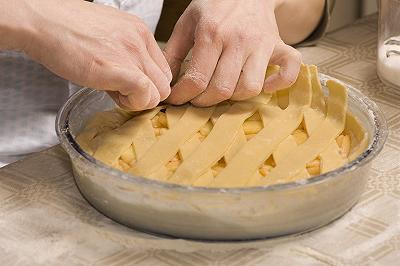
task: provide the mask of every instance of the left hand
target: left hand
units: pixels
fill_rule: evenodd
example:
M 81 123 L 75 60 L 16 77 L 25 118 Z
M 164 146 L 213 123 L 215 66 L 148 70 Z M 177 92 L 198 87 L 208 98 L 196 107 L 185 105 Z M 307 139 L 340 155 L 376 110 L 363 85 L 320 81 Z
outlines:
M 286 45 L 280 38 L 274 12 L 279 3 L 277 0 L 193 0 L 177 23 L 165 49 L 165 54 L 175 79 L 179 71 L 182 62 L 192 48 L 192 58 L 185 73 L 173 87 L 168 101 L 173 104 L 182 104 L 189 101 L 198 106 L 211 106 L 227 99 L 238 100 L 244 100 L 258 95 L 262 90 L 271 91 L 288 87 L 296 80 L 301 64 L 301 56 L 299 52 L 290 46 Z M 271 76 L 266 80 L 264 79 L 268 63 L 280 65 L 280 72 Z

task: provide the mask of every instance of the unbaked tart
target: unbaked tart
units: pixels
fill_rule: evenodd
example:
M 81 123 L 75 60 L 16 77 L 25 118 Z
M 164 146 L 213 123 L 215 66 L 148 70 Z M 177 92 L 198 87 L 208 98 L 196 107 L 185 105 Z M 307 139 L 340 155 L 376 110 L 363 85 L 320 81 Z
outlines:
M 296 82 L 289 88 L 272 94 L 263 93 L 251 99 L 239 102 L 227 101 L 208 108 L 201 108 L 188 104 L 181 106 L 163 105 L 147 111 L 139 112 L 129 112 L 118 108 L 99 113 L 89 120 L 77 140 L 83 150 L 101 162 L 130 174 L 160 181 L 184 185 L 221 188 L 263 186 L 302 180 L 334 170 L 354 159 L 365 150 L 368 142 L 368 135 L 355 117 L 347 111 L 348 99 L 346 87 L 337 81 L 329 80 L 325 83 L 329 92 L 324 95 L 316 67 L 303 65 Z M 269 66 L 267 76 L 279 70 L 278 66 Z

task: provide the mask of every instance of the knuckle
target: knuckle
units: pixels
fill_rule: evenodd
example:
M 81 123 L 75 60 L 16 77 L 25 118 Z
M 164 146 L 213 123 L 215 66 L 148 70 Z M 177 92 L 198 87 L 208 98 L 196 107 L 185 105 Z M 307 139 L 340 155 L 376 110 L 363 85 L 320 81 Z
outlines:
M 142 54 L 144 53 L 146 49 L 143 45 L 136 42 L 135 42 L 128 41 L 124 43 L 125 47 L 127 48 L 129 52 L 137 55 Z
M 240 82 L 240 83 L 236 89 L 232 97 L 232 99 L 237 100 L 244 100 L 256 96 L 262 91 L 263 85 L 262 83 L 251 82 L 243 81 L 244 82 Z
M 224 30 L 220 24 L 214 20 L 210 19 L 209 20 L 205 20 L 200 22 L 199 25 L 199 35 L 202 36 L 207 36 L 211 39 L 214 40 L 218 40 L 223 38 L 224 34 Z
M 285 72 L 280 74 L 281 78 L 285 80 L 290 83 L 294 82 L 296 79 L 297 75 L 296 75 L 293 73 Z
M 189 80 L 192 84 L 196 91 L 202 92 L 203 91 L 207 88 L 209 80 L 207 78 L 203 73 L 194 71 L 189 69 L 184 75 L 184 79 Z
M 292 48 L 293 52 L 293 55 L 296 60 L 300 62 L 302 61 L 302 54 L 296 49 Z
M 294 60 L 298 62 L 300 62 L 302 59 L 302 54 L 296 49 L 291 46 L 284 44 L 283 45 L 283 50 L 285 55 L 283 56 L 285 60 Z
M 248 97 L 256 96 L 257 95 L 261 92 L 263 83 L 251 81 L 247 81 L 243 83 L 242 88 L 243 94 Z
M 140 77 L 137 81 L 137 86 L 141 89 L 145 91 L 146 90 L 150 90 L 151 88 L 151 83 L 149 79 L 144 77 Z
M 125 49 L 129 51 L 129 53 L 137 54 L 141 54 L 142 53 L 146 50 L 145 46 L 143 42 L 139 40 L 137 40 L 137 36 L 135 36 L 135 33 L 130 33 L 132 34 L 127 33 L 129 34 L 119 34 L 116 38 L 116 42 L 117 46 L 119 44 L 122 49 Z
M 221 86 L 217 86 L 215 90 L 216 90 L 217 98 L 220 99 L 224 100 L 229 99 L 232 97 L 234 90 L 231 86 L 223 85 L 219 85 Z
M 149 37 L 150 33 L 150 32 L 146 24 L 140 20 L 135 22 L 135 28 L 138 34 L 143 37 Z
M 289 73 L 287 72 L 285 73 L 284 73 L 279 76 L 283 77 L 281 78 L 286 81 L 290 84 L 296 81 L 296 79 L 297 75 L 292 74 L 294 73 Z
M 235 35 L 238 42 L 243 43 L 248 43 L 252 45 L 254 45 L 254 43 L 261 43 L 263 42 L 265 38 L 263 34 L 260 33 L 262 32 L 249 31 L 245 29 L 244 29 L 237 31 Z
M 132 33 L 134 32 L 130 33 L 125 33 L 119 34 L 116 38 L 116 42 L 131 53 L 136 54 L 141 54 L 146 51 L 146 46 L 145 42 L 146 38 L 141 34 L 143 33 L 139 33 L 139 39 L 138 37 L 138 33 Z
M 282 80 L 282 81 L 286 83 L 286 85 L 290 85 L 294 83 L 296 81 L 297 77 L 297 73 L 292 72 L 288 72 L 287 71 L 283 72 L 279 72 L 279 75 Z

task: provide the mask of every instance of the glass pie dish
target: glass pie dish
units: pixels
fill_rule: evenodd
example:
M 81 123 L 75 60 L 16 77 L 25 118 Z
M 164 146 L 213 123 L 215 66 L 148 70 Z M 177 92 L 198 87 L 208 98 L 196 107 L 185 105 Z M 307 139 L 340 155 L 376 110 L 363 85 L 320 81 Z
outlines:
M 73 95 L 60 110 L 56 122 L 56 128 L 61 144 L 71 158 L 75 180 L 82 194 L 94 207 L 107 216 L 125 225 L 139 230 L 176 237 L 206 240 L 246 240 L 280 236 L 308 231 L 324 225 L 341 216 L 357 202 L 367 181 L 370 163 L 382 149 L 387 135 L 386 123 L 382 113 L 374 103 L 353 87 L 346 85 L 348 89 L 349 103 L 349 111 L 358 119 L 369 135 L 368 148 L 354 160 L 335 170 L 321 175 L 289 183 L 255 187 L 237 188 L 211 188 L 187 186 L 162 182 L 127 174 L 104 164 L 83 151 L 75 139 L 82 129 L 88 119 L 98 112 L 110 109 L 116 106 L 106 93 L 85 88 Z M 325 86 L 326 81 L 335 79 L 325 75 L 319 74 L 324 91 L 328 90 Z

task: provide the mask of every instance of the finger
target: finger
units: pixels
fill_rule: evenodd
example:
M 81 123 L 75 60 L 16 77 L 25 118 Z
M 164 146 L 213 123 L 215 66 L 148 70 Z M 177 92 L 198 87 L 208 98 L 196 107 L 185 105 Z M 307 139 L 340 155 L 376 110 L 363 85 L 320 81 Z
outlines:
M 232 96 L 236 87 L 243 66 L 244 60 L 244 56 L 240 54 L 238 50 L 232 47 L 227 47 L 223 52 L 219 60 L 209 85 L 205 91 L 190 102 L 198 106 L 208 106 L 213 105 L 228 99 Z
M 182 104 L 191 100 L 204 91 L 205 91 L 212 77 L 214 70 L 217 65 L 222 49 L 218 44 L 209 40 L 200 40 L 194 44 L 192 54 L 192 58 L 185 73 L 172 88 L 171 94 L 167 100 L 173 104 Z
M 171 90 L 170 87 L 170 82 L 159 67 L 158 66 L 152 59 L 149 55 L 148 57 L 145 57 L 142 61 L 142 67 L 145 74 L 150 78 L 157 89 L 158 91 L 158 101 L 162 101 L 166 99 L 169 95 Z
M 148 37 L 147 44 L 147 49 L 149 53 L 149 54 L 153 60 L 155 62 L 166 77 L 168 83 L 171 83 L 173 78 L 172 74 L 171 69 L 164 55 L 164 54 L 158 45 L 152 34 L 148 34 L 151 35 Z
M 135 67 L 129 71 L 124 69 L 114 68 L 98 70 L 96 72 L 99 80 L 107 80 L 107 82 L 97 84 L 92 88 L 107 90 L 111 90 L 111 96 L 117 103 L 130 110 L 142 110 L 152 108 L 153 106 L 158 104 L 160 96 L 156 87 L 153 83 L 142 71 Z
M 265 78 L 265 75 L 270 57 L 272 52 L 272 47 L 267 49 L 259 50 L 252 54 L 247 58 L 246 62 L 243 67 L 239 80 L 233 95 L 232 95 L 231 99 L 236 101 L 248 99 L 252 97 L 257 96 L 262 91 Z
M 296 81 L 300 68 L 302 62 L 301 55 L 297 50 L 285 44 L 277 45 L 270 60 L 270 64 L 275 64 L 280 66 L 279 72 L 270 76 L 265 80 L 263 89 L 267 92 L 271 92 L 289 87 Z
M 132 105 L 130 101 L 128 96 L 122 95 L 120 92 L 116 91 L 106 91 L 108 94 L 114 101 L 117 105 L 123 109 L 133 111 L 139 111 L 153 108 L 154 106 L 149 105 L 148 107 L 142 108 L 137 109 L 139 108 L 132 107 Z
M 164 52 L 165 57 L 169 65 L 174 78 L 178 76 L 182 62 L 186 57 L 190 50 L 194 44 L 194 25 L 193 16 L 188 15 L 186 10 L 176 24 L 170 38 L 167 43 Z

